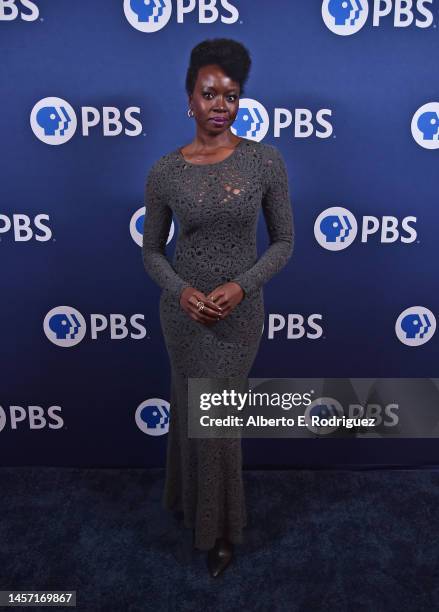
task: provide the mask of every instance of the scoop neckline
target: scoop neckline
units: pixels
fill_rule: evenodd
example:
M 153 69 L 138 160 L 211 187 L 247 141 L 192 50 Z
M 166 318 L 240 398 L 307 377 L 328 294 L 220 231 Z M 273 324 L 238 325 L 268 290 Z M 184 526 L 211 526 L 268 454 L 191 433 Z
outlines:
M 244 141 L 246 139 L 242 138 L 241 137 L 239 141 L 236 145 L 233 150 L 231 154 L 222 160 L 216 162 L 205 164 L 197 164 L 189 161 L 185 159 L 180 149 L 181 148 L 177 148 L 177 153 L 184 162 L 185 163 L 192 166 L 209 167 L 218 165 L 223 163 L 230 159 L 235 153 L 240 146 Z

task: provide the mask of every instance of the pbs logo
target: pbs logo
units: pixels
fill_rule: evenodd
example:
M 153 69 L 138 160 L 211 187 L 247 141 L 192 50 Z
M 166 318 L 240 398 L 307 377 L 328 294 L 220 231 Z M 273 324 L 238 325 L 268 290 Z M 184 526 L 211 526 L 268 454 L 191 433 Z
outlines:
M 268 320 L 268 331 L 267 338 L 272 339 L 277 335 L 285 333 L 285 337 L 289 340 L 295 340 L 305 337 L 314 340 L 323 336 L 323 329 L 319 322 L 323 320 L 323 315 L 319 313 L 314 313 L 307 316 L 297 313 L 290 313 L 286 316 L 276 313 L 270 313 Z
M 171 0 L 162 0 L 158 2 L 154 0 L 124 0 L 124 13 L 129 23 L 136 29 L 142 32 L 149 33 L 155 32 L 163 28 L 168 22 L 171 16 L 172 10 Z
M 55 345 L 65 347 L 71 347 L 81 342 L 85 336 L 86 330 L 86 321 L 82 314 L 77 310 L 69 306 L 59 306 L 50 310 L 45 316 L 43 325 L 44 331 L 48 339 Z
M 421 306 L 415 306 L 405 309 L 398 317 L 395 326 L 395 331 L 398 338 L 402 343 L 408 346 L 419 346 L 424 344 L 430 340 L 434 334 L 436 329 L 436 319 L 432 311 L 425 307 Z
M 282 131 L 292 126 L 292 130 L 294 138 L 310 138 L 314 133 L 317 138 L 327 138 L 332 134 L 333 128 L 329 121 L 324 116 L 332 114 L 330 109 L 321 109 L 316 112 L 315 118 L 311 109 L 299 108 L 292 109 L 284 108 L 274 108 L 273 133 L 274 137 L 280 137 Z M 239 109 L 231 130 L 235 135 L 256 141 L 260 141 L 267 135 L 270 125 L 269 115 L 265 107 L 255 99 L 243 98 L 239 102 Z M 317 125 L 324 127 L 322 131 L 317 131 Z
M 138 407 L 135 414 L 135 421 L 139 429 L 146 434 L 153 436 L 160 436 L 168 433 L 170 416 L 170 406 L 168 402 L 160 398 L 151 398 L 141 403 Z
M 431 102 L 425 104 L 418 109 L 413 116 L 411 123 L 411 129 L 412 135 L 416 143 L 422 147 L 428 149 L 439 149 L 439 102 Z
M 152 33 L 161 29 L 169 22 L 173 8 L 171 0 L 125 0 L 123 5 L 125 15 L 131 26 L 140 31 L 146 33 Z M 189 3 L 184 0 L 174 0 L 176 17 L 177 24 L 184 24 L 185 16 L 198 11 L 197 19 L 199 24 L 212 24 L 220 20 L 222 24 L 233 24 L 237 22 L 239 18 L 239 13 L 236 7 L 231 4 L 229 0 L 191 0 Z M 224 8 L 225 14 L 221 11 Z
M 64 421 L 60 413 L 62 410 L 61 406 L 51 406 L 46 409 L 41 406 L 35 405 L 24 406 L 14 405 L 4 408 L 0 404 L 0 433 L 8 424 L 10 430 L 24 429 L 35 430 L 39 430 L 47 428 L 52 429 L 61 429 L 64 425 Z
M 348 247 L 355 240 L 358 230 L 358 224 L 353 214 L 345 208 L 339 207 L 331 207 L 319 214 L 314 225 L 314 233 L 317 241 L 323 248 L 333 251 L 339 251 Z M 366 215 L 361 218 L 361 243 L 367 243 L 370 237 L 378 234 L 380 244 L 391 244 L 399 241 L 405 244 L 414 243 L 417 237 L 417 229 L 411 225 L 417 222 L 417 218 L 413 216 L 408 216 L 400 220 L 390 215 L 384 215 L 380 217 Z
M 254 140 L 260 142 L 266 135 L 269 128 L 269 116 L 267 111 L 261 103 L 251 98 L 242 98 L 239 102 L 239 109 L 234 122 L 231 127 L 231 131 L 238 136 Z
M 431 7 L 433 0 L 374 0 L 370 3 L 372 15 L 372 26 L 377 27 L 381 26 L 381 21 L 389 16 L 393 16 L 393 27 L 398 28 L 407 28 L 413 24 L 419 28 L 427 28 L 431 26 L 434 19 Z M 369 10 L 369 4 L 367 0 L 324 0 L 322 6 L 322 16 L 325 24 L 333 33 L 343 36 L 354 34 L 364 26 L 368 18 Z
M 123 340 L 128 339 L 140 340 L 146 337 L 147 333 L 144 323 L 145 316 L 141 313 L 133 314 L 129 318 L 121 313 L 111 313 L 107 315 L 100 313 L 90 313 L 88 326 L 83 315 L 77 310 L 69 306 L 57 306 L 49 311 L 44 318 L 43 328 L 48 339 L 54 344 L 61 347 L 73 347 L 83 340 L 88 330 L 90 338 L 95 340 L 107 334 L 112 340 Z
M 61 98 L 55 97 L 46 97 L 35 104 L 30 114 L 30 123 L 32 130 L 37 138 L 46 144 L 55 145 L 63 144 L 69 141 L 75 133 L 78 123 L 74 109 L 68 102 Z M 101 125 L 103 137 L 116 136 L 123 134 L 127 136 L 139 136 L 143 129 L 141 121 L 135 115 L 140 115 L 140 107 L 133 106 L 125 108 L 122 119 L 122 111 L 116 107 L 105 106 L 100 109 L 90 106 L 83 106 L 80 111 L 81 121 L 81 136 L 89 136 L 91 129 Z M 127 125 L 132 126 L 130 130 Z
M 363 27 L 366 22 L 368 17 L 369 9 L 367 0 L 324 0 L 322 6 L 322 16 L 325 24 L 333 33 L 344 36 L 353 34 L 357 32 Z
M 10 216 L 4 214 L 0 214 L 0 241 L 4 235 L 9 235 L 14 242 L 27 242 L 33 239 L 39 242 L 46 242 L 52 238 L 52 231 L 50 227 L 44 224 L 44 221 L 50 221 L 49 215 L 43 214 L 37 214 L 33 219 L 27 215 L 19 213 L 15 213 Z M 40 230 L 39 234 L 36 230 Z
M 314 225 L 314 231 L 317 242 L 325 249 L 333 251 L 338 251 L 346 248 L 352 244 L 356 237 L 358 230 L 357 222 L 353 214 L 345 208 L 336 206 L 327 209 L 319 214 Z
M 54 145 L 58 145 L 63 144 L 72 138 L 77 128 L 77 120 L 75 112 L 72 106 L 66 101 L 57 97 L 46 97 L 35 104 L 31 112 L 30 119 L 31 128 L 38 139 L 47 144 Z

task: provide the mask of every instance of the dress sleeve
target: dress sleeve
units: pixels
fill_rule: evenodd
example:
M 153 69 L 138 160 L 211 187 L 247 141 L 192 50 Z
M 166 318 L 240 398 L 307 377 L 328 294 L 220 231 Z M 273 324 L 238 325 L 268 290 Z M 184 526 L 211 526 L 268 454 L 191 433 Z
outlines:
M 165 202 L 163 197 L 161 177 L 154 165 L 148 175 L 145 187 L 145 216 L 143 232 L 142 258 L 146 271 L 153 281 L 163 289 L 167 289 L 179 299 L 182 291 L 191 285 L 182 279 L 174 269 L 166 255 L 165 249 L 172 220 L 172 210 Z
M 276 147 L 268 145 L 263 157 L 262 171 L 264 178 L 264 189 L 262 203 L 263 212 L 266 223 L 270 241 L 269 246 L 254 265 L 230 281 L 240 284 L 244 292 L 244 298 L 250 295 L 261 287 L 285 266 L 292 254 L 294 243 L 294 226 L 286 166 L 283 157 Z

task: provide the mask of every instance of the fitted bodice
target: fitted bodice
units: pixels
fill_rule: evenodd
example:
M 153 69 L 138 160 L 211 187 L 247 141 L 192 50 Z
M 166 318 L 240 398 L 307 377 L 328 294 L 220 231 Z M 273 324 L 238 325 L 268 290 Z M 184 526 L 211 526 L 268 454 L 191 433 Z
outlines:
M 149 174 L 145 193 L 146 213 L 143 242 L 143 256 L 146 269 L 159 285 L 180 293 L 184 286 L 193 286 L 205 292 L 212 290 L 221 283 L 232 280 L 239 283 L 247 296 L 258 290 L 277 271 L 284 265 L 291 254 L 293 245 L 293 223 L 286 168 L 280 153 L 274 146 L 242 138 L 228 157 L 218 162 L 207 164 L 194 164 L 185 160 L 179 148 L 163 156 L 153 166 Z M 258 217 L 262 208 L 270 237 L 270 246 L 258 261 L 256 242 Z M 172 217 L 176 219 L 179 229 L 172 266 L 163 253 Z

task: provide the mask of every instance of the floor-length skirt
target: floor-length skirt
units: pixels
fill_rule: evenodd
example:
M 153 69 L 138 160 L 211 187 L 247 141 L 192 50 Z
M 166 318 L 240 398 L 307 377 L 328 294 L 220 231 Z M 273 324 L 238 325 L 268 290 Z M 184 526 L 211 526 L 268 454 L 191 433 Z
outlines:
M 165 508 L 172 511 L 182 511 L 184 526 L 195 530 L 194 546 L 201 550 L 208 550 L 214 546 L 216 538 L 225 537 L 234 543 L 241 543 L 243 539 L 243 530 L 247 523 L 247 514 L 242 469 L 242 441 L 240 437 L 226 438 L 197 438 L 188 436 L 188 378 L 217 378 L 229 377 L 240 381 L 240 389 L 247 388 L 246 381 L 258 350 L 263 326 L 264 309 L 262 293 L 258 293 L 251 299 L 242 302 L 224 319 L 211 326 L 204 325 L 191 319 L 176 302 L 175 298 L 163 291 L 160 301 L 160 318 L 171 366 L 170 421 L 168 436 L 165 481 L 162 503 Z

